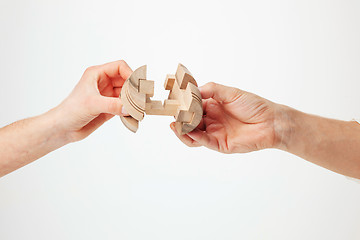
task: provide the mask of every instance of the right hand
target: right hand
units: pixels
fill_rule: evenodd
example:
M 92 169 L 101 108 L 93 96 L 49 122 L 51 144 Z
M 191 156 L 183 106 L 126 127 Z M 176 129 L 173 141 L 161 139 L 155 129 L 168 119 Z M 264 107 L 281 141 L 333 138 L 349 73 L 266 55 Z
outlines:
M 79 82 L 71 93 L 61 104 L 51 111 L 56 113 L 56 117 L 59 127 L 67 142 L 72 142 L 82 140 L 115 115 L 127 115 L 122 112 L 122 103 L 119 97 L 122 87 L 126 79 L 131 75 L 132 71 L 125 61 L 121 60 L 87 68 Z
M 203 107 L 204 113 L 203 118 L 198 127 L 190 133 L 183 135 L 178 135 L 173 122 L 170 126 L 179 139 L 188 146 L 193 147 L 206 146 L 204 147 L 224 153 L 243 153 L 277 146 L 278 142 L 275 131 L 274 123 L 277 110 L 282 107 L 270 101 L 248 92 L 214 83 L 209 83 L 200 88 L 203 101 Z

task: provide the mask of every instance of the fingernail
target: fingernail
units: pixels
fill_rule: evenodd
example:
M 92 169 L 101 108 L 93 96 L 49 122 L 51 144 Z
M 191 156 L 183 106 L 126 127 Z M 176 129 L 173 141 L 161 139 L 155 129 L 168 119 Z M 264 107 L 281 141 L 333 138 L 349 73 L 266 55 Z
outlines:
M 121 112 L 124 116 L 128 116 L 129 115 L 127 111 L 125 109 L 123 105 Z

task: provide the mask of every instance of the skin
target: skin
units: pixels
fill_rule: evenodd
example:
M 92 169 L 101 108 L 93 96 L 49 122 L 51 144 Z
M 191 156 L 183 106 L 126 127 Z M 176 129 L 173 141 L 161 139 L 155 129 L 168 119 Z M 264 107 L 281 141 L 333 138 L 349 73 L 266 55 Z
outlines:
M 173 122 L 170 126 L 179 139 L 189 147 L 198 147 L 203 146 L 222 153 L 245 153 L 270 148 L 276 148 L 289 152 L 316 164 L 338 173 L 360 179 L 360 124 L 353 121 L 342 121 L 324 118 L 304 113 L 283 105 L 277 104 L 248 92 L 214 83 L 209 83 L 200 88 L 203 100 L 204 116 L 198 127 L 187 135 L 178 135 Z
M 173 123 L 170 125 L 181 141 L 191 147 L 198 147 L 203 146 L 224 153 L 244 153 L 269 148 L 277 148 L 297 155 L 307 160 L 336 172 L 360 179 L 360 125 L 355 122 L 350 122 L 328 119 L 304 113 L 283 105 L 277 104 L 248 92 L 214 83 L 209 83 L 200 88 L 203 100 L 204 116 L 198 127 L 190 133 L 185 135 L 178 135 Z M 128 115 L 122 108 L 121 101 L 118 97 L 124 82 L 133 72 L 124 61 L 118 61 L 88 68 L 70 95 L 58 106 L 39 116 L 19 121 L 0 129 L 0 177 L 5 175 L 69 143 L 82 140 L 115 115 Z
M 118 61 L 88 68 L 84 73 L 79 82 L 69 96 L 58 106 L 39 116 L 19 121 L 0 129 L 0 177 L 5 175 L 41 157 L 54 150 L 72 142 L 80 141 L 86 137 L 115 115 L 122 115 L 122 105 L 119 97 L 121 88 L 126 79 L 131 75 L 132 71 L 128 65 L 123 61 Z

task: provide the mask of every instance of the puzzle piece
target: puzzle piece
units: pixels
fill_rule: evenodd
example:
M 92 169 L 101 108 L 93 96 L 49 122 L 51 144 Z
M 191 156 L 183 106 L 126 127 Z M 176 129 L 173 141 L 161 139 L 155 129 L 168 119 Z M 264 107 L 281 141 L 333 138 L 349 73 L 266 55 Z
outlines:
M 174 116 L 176 120 L 175 123 L 175 128 L 179 134 L 185 134 L 196 128 L 201 121 L 203 113 L 201 95 L 195 80 L 187 68 L 181 64 L 179 64 L 175 75 L 168 74 L 165 81 L 164 88 L 170 91 L 168 98 L 164 102 L 160 101 L 155 101 L 150 98 L 154 96 L 154 81 L 146 80 L 146 65 L 143 66 L 135 70 L 125 82 L 122 88 L 120 96 L 124 107 L 130 116 L 122 116 L 120 117 L 125 126 L 131 131 L 136 132 L 138 128 L 138 123 L 143 119 L 145 114 L 150 115 L 157 115 Z

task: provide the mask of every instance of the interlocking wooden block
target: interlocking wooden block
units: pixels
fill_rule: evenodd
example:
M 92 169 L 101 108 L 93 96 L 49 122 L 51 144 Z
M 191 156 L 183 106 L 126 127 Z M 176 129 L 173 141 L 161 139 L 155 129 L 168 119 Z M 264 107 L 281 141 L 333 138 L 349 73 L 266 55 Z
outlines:
M 197 84 L 195 80 L 187 68 L 181 64 L 179 64 L 175 75 L 177 81 L 180 88 L 181 89 L 185 89 L 187 85 L 189 82 L 197 86 Z
M 166 78 L 164 86 L 165 90 L 172 90 L 173 86 L 175 82 L 175 75 L 168 74 Z
M 141 79 L 139 81 L 139 92 L 147 95 L 150 97 L 153 97 L 154 93 L 154 81 L 147 80 Z
M 201 121 L 203 113 L 201 95 L 196 82 L 188 69 L 180 63 L 175 74 L 175 75 L 168 74 L 165 81 L 164 88 L 170 91 L 168 98 L 164 102 L 152 100 L 151 98 L 154 94 L 154 81 L 146 80 L 146 65 L 143 66 L 135 70 L 125 82 L 120 95 L 123 105 L 130 116 L 125 117 L 121 115 L 121 120 L 128 129 L 134 132 L 136 132 L 138 128 L 138 122 L 142 120 L 145 114 L 150 115 L 159 115 L 174 116 L 176 120 L 175 127 L 179 134 L 185 134 L 196 128 Z

